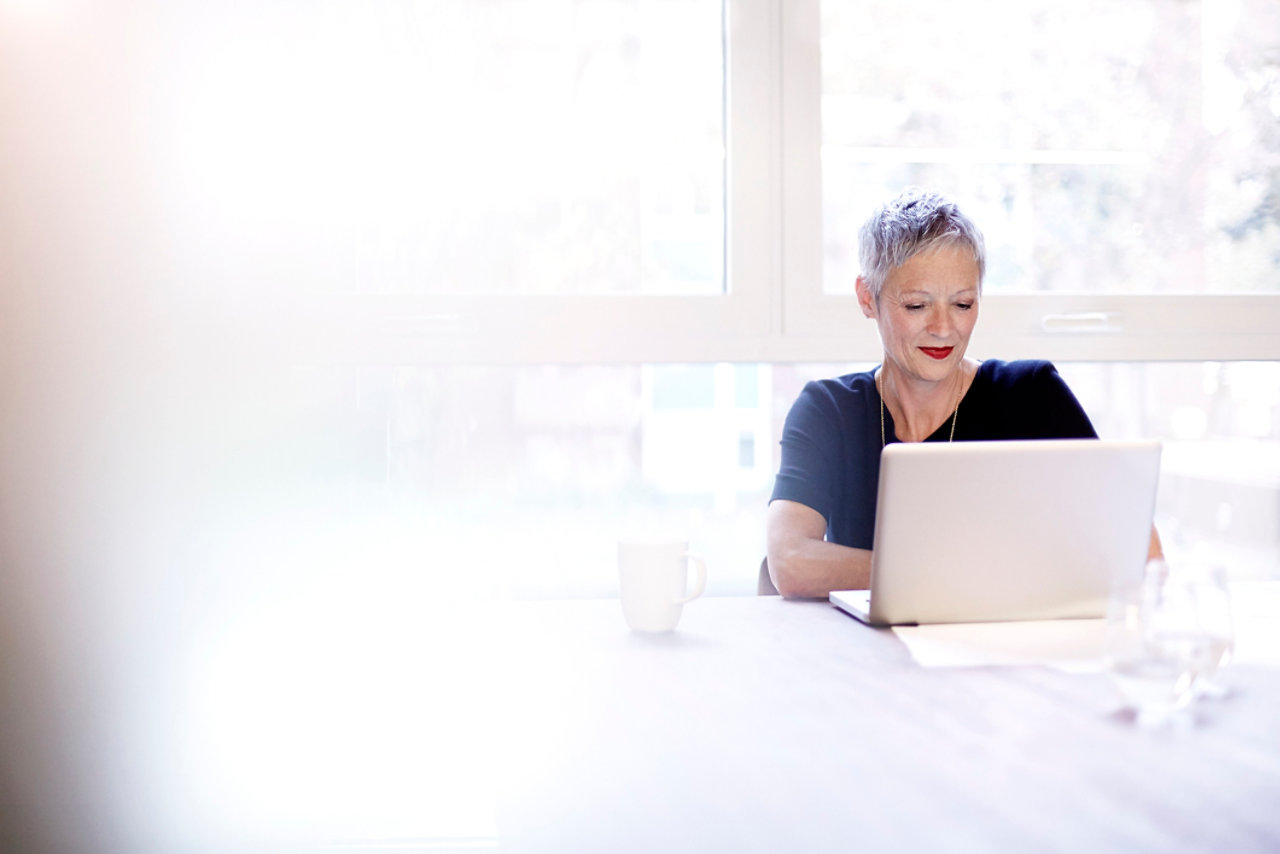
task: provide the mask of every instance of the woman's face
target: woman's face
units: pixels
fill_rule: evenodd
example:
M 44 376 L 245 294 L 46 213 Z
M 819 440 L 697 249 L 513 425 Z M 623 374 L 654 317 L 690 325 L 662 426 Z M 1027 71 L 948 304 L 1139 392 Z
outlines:
M 859 277 L 856 289 L 865 316 L 876 319 L 888 362 L 908 377 L 930 382 L 946 380 L 961 364 L 978 316 L 979 298 L 979 276 L 977 264 L 968 249 L 945 246 L 916 256 L 889 272 L 878 300 L 874 300 L 866 283 Z

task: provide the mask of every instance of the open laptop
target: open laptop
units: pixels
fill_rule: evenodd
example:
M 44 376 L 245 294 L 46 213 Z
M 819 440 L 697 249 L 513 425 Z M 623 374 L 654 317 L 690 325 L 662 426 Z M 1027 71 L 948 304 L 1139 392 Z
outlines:
M 913 624 L 1104 617 L 1112 579 L 1119 573 L 1140 571 L 1148 554 L 1162 446 L 1156 441 L 1081 440 L 890 444 L 882 452 L 869 591 L 834 591 L 830 601 L 864 622 L 878 626 Z

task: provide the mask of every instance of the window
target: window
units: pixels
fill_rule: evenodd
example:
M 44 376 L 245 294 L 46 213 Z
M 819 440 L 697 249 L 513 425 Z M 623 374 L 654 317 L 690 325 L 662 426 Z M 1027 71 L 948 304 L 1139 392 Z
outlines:
M 323 367 L 298 369 L 280 387 L 273 413 L 302 413 L 274 423 L 254 475 L 293 484 L 304 512 L 264 506 L 263 527 L 233 537 L 251 551 L 231 560 L 231 566 L 254 565 L 265 542 L 285 554 L 266 563 L 299 571 L 298 583 L 333 572 L 371 573 L 364 556 L 376 554 L 381 574 L 472 595 L 507 597 L 613 596 L 616 541 L 623 536 L 655 532 L 685 536 L 708 559 L 711 594 L 751 594 L 764 548 L 763 515 L 777 467 L 778 444 L 785 415 L 806 381 L 868 368 L 874 363 L 784 363 L 768 364 Z M 1070 362 L 1058 366 L 1103 437 L 1156 438 L 1165 443 L 1156 519 L 1171 554 L 1210 548 L 1237 577 L 1271 577 L 1280 559 L 1280 362 Z M 746 374 L 759 393 L 749 404 L 737 395 Z M 318 513 L 323 524 L 305 522 Z
M 975 346 L 982 354 L 1081 359 L 1266 359 L 1280 357 L 1276 151 L 1280 149 L 1275 5 L 1256 0 L 995 3 L 979 11 L 941 3 L 904 12 L 876 0 L 380 0 L 284 0 L 268 4 L 143 3 L 133 16 L 92 35 L 108 47 L 102 75 L 82 50 L 83 77 L 113 81 L 131 187 L 154 218 L 148 244 L 179 292 L 179 309 L 222 312 L 299 360 L 452 364 L 835 361 L 876 358 L 879 344 L 849 294 L 854 273 L 853 232 L 871 204 L 909 182 L 935 184 L 965 200 L 991 241 L 988 295 Z M 45 52 L 18 49 L 14 79 L 61 80 L 56 37 Z M 98 120 L 69 100 L 62 127 L 46 117 L 50 139 L 99 139 Z M 16 127 L 36 116 L 14 101 Z
M 906 181 L 932 182 L 969 199 L 991 242 L 992 272 L 972 353 L 979 357 L 1049 357 L 1064 365 L 1146 365 L 1147 376 L 1195 377 L 1159 364 L 1227 365 L 1235 396 L 1261 378 L 1246 412 L 1266 411 L 1269 374 L 1228 365 L 1280 359 L 1277 222 L 1280 86 L 1273 4 L 1247 0 L 1001 3 L 980 17 L 945 3 L 906 18 L 892 4 L 863 0 L 453 0 L 437 3 L 282 0 L 266 4 L 144 3 L 109 27 L 54 11 L 15 20 L 2 34 L 12 88 L 0 103 L 15 138 L 3 162 L 8 198 L 36 201 L 5 220 L 25 235 L 47 222 L 65 245 L 94 250 L 41 253 L 39 240 L 15 239 L 27 269 L 90 269 L 114 308 L 159 330 L 192 364 L 296 366 L 358 374 L 359 405 L 295 413 L 319 428 L 287 449 L 320 466 L 330 473 L 380 471 L 379 483 L 443 483 L 451 466 L 466 469 L 455 495 L 508 495 L 492 467 L 565 492 L 584 507 L 641 482 L 665 499 L 760 512 L 795 366 L 875 362 L 880 344 L 850 296 L 851 230 L 871 202 Z M 62 310 L 98 316 L 71 286 Z M 1198 416 L 1187 409 L 1165 434 L 1177 438 Z M 553 420 L 551 413 L 577 412 L 577 427 Z M 228 423 L 258 417 L 247 404 Z M 467 454 L 442 451 L 468 436 Z M 460 425 L 440 413 L 469 411 Z
M 374 542 L 382 573 L 471 596 L 520 597 L 610 596 L 616 591 L 615 543 L 626 536 L 686 536 L 710 561 L 710 592 L 731 595 L 754 590 L 754 574 L 765 549 L 761 518 L 775 470 L 779 406 L 788 406 L 796 391 L 788 381 L 781 399 L 772 384 L 793 371 L 767 364 L 606 365 L 308 367 L 291 371 L 270 414 L 289 413 L 271 427 L 266 441 L 280 448 L 254 467 L 257 474 L 294 485 L 304 517 L 317 513 L 323 520 L 304 541 L 281 540 L 272 531 L 296 529 L 296 510 L 269 507 L 265 528 L 237 538 L 256 550 L 269 541 L 292 556 L 277 563 L 299 567 L 302 577 L 351 572 L 350 556 L 369 552 Z M 746 385 L 756 392 L 750 399 L 740 393 Z M 232 563 L 257 560 L 247 553 Z
M 437 3 L 285 0 L 267 5 L 155 4 L 129 45 L 142 69 L 133 98 L 145 121 L 152 186 L 166 217 L 162 241 L 188 294 L 260 320 L 263 332 L 304 360 L 500 362 L 704 359 L 728 346 L 747 356 L 768 329 L 769 281 L 776 268 L 776 242 L 768 236 L 776 216 L 776 22 L 761 6 L 709 0 L 447 0 Z
M 1280 220 L 1272 152 L 1280 141 L 1280 65 L 1273 59 L 1280 44 L 1280 19 L 1273 3 L 1241 2 L 1170 3 L 1159 0 L 1064 3 L 1048 0 L 987 3 L 982 10 L 942 2 L 916 9 L 909 27 L 899 26 L 901 8 L 872 0 L 822 0 L 823 288 L 851 294 L 857 267 L 855 235 L 863 213 L 907 184 L 944 187 L 967 201 L 991 240 L 987 293 L 1058 291 L 1121 293 L 1280 292 L 1275 270 L 1280 254 Z
M 203 241 L 190 249 L 272 266 L 303 288 L 339 293 L 714 294 L 724 291 L 724 22 L 720 0 L 447 0 L 432 2 L 326 0 L 243 6 L 185 4 L 161 13 L 171 36 L 158 51 L 167 70 L 160 97 L 173 129 L 164 153 L 181 223 Z
M 845 348 L 874 359 L 879 344 L 849 297 L 857 273 L 856 230 L 872 206 L 911 182 L 941 188 L 962 201 L 987 234 L 989 257 L 986 297 L 974 347 L 983 355 L 1034 355 L 1060 359 L 1276 358 L 1280 339 L 1270 331 L 1280 315 L 1280 176 L 1274 155 L 1280 147 L 1280 26 L 1273 3 L 1234 0 L 1174 3 L 1128 0 L 1118 3 L 1000 2 L 977 9 L 940 2 L 914 7 L 908 22 L 899 7 L 874 0 L 818 0 L 792 7 L 784 33 L 784 182 L 788 187 L 784 237 L 786 332 L 846 343 Z
M 992 272 L 973 351 L 977 357 L 1050 357 L 1064 367 L 1092 364 L 1085 387 L 1142 375 L 1142 405 L 1109 399 L 1095 417 L 1168 408 L 1201 370 L 1227 375 L 1242 424 L 1262 424 L 1275 383 L 1263 360 L 1280 360 L 1279 227 L 1280 79 L 1274 5 L 1250 0 L 1001 3 L 982 16 L 945 4 L 906 19 L 892 4 L 862 0 L 457 0 L 435 3 L 282 0 L 267 4 L 145 4 L 113 27 L 76 29 L 55 12 L 18 20 L 4 33 L 7 68 L 39 98 L 0 101 L 16 139 L 4 164 L 9 198 L 41 200 L 17 225 L 56 221 L 64 242 L 97 246 L 98 255 L 60 253 L 124 292 L 131 316 L 191 331 L 191 361 L 270 362 L 359 376 L 357 402 L 294 413 L 317 428 L 289 446 L 322 475 L 427 489 L 458 479 L 450 496 L 522 496 L 528 508 L 555 492 L 562 507 L 602 509 L 606 496 L 649 495 L 636 506 L 683 502 L 704 515 L 750 508 L 751 520 L 724 527 L 753 553 L 781 420 L 796 391 L 785 379 L 806 366 L 875 362 L 881 348 L 850 296 L 851 231 L 872 201 L 907 181 L 934 182 L 970 200 L 991 241 Z M 1149 431 L 1203 451 L 1220 411 L 1202 400 Z M 1226 432 L 1229 441 L 1266 456 L 1276 437 Z M 136 266 L 100 248 L 110 242 L 148 260 Z

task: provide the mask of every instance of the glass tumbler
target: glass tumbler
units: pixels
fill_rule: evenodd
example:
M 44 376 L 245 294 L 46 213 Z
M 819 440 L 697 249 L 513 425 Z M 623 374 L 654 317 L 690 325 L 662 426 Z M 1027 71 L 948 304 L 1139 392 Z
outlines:
M 1153 559 L 1146 564 L 1140 575 L 1118 579 L 1113 588 L 1107 615 L 1106 657 L 1107 671 L 1128 709 L 1132 711 L 1138 724 L 1144 726 L 1163 725 L 1181 716 L 1193 698 L 1196 678 L 1208 656 L 1208 641 L 1198 624 L 1194 587 L 1172 571 L 1163 559 Z
M 1230 588 L 1225 568 L 1220 563 L 1202 562 L 1187 566 L 1184 582 L 1190 587 L 1190 594 L 1194 600 L 1197 632 L 1204 637 L 1200 658 L 1195 662 L 1196 671 L 1193 685 L 1195 696 L 1201 698 L 1222 698 L 1231 692 L 1222 680 L 1221 672 L 1230 662 L 1234 649 L 1234 626 Z

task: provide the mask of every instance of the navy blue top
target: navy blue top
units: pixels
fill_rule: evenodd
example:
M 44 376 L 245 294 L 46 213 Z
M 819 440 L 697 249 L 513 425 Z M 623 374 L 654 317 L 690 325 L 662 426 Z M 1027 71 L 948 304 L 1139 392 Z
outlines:
M 788 414 L 781 439 L 781 462 L 771 499 L 785 499 L 803 504 L 822 514 L 827 521 L 827 540 L 838 544 L 865 549 L 872 548 L 881 450 L 880 400 L 872 371 L 808 382 Z M 973 382 L 959 404 L 955 441 L 1073 438 L 1098 438 L 1088 417 L 1051 362 L 1034 360 L 1011 361 L 987 360 L 980 364 Z M 953 420 L 949 417 L 926 441 L 948 441 Z M 891 413 L 883 410 L 886 441 L 897 442 Z

